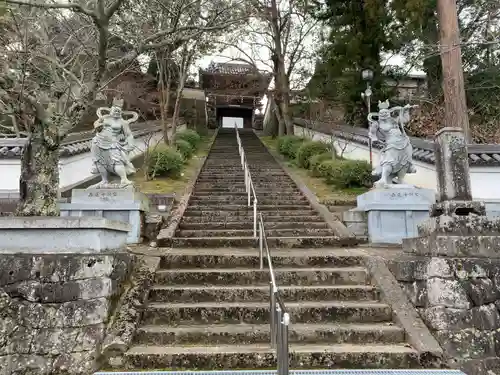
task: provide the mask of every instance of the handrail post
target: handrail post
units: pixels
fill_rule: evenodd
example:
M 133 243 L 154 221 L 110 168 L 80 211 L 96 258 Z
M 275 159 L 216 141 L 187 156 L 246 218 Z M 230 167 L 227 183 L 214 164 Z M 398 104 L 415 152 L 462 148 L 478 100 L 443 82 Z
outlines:
M 251 205 L 251 196 L 252 192 L 250 175 L 248 169 L 247 170 L 247 174 L 248 188 L 247 193 L 248 191 L 247 198 L 247 202 L 249 208 Z
M 277 337 L 276 326 L 276 308 L 277 310 L 276 301 L 276 292 L 272 282 L 270 282 L 270 330 L 271 348 L 276 348 L 276 341 Z
M 283 360 L 282 356 L 283 350 L 282 331 L 283 327 L 282 322 L 283 312 L 278 304 L 276 307 L 276 312 L 275 321 L 277 330 L 276 335 L 276 341 L 277 345 L 276 346 L 277 368 L 277 375 L 283 375 Z
M 290 318 L 288 313 L 285 312 L 283 315 L 283 319 L 280 323 L 281 327 L 281 346 L 282 350 L 281 353 L 281 357 L 282 375 L 289 375 L 289 355 L 288 338 Z
M 259 258 L 260 256 L 259 264 L 260 270 L 263 270 L 264 266 L 263 261 L 263 245 L 264 247 L 263 240 L 263 228 L 259 220 Z
M 248 185 L 248 177 L 247 172 L 245 167 L 246 167 L 245 163 L 243 166 L 244 174 L 245 191 L 246 192 L 248 193 L 249 190 Z
M 254 238 L 258 237 L 257 236 L 257 200 L 254 196 L 253 203 L 253 208 L 254 232 Z

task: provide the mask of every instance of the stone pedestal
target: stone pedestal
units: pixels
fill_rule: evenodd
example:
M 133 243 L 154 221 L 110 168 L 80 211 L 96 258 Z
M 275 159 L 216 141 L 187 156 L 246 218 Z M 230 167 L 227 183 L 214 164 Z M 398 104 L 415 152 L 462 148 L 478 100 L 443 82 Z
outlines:
M 72 196 L 71 203 L 60 203 L 61 216 L 68 217 L 83 217 L 87 216 L 100 217 L 112 220 L 124 222 L 129 224 L 131 229 L 128 233 L 127 240 L 128 244 L 140 243 L 144 225 L 144 214 L 149 211 L 149 202 L 147 197 L 133 188 L 117 189 L 76 189 L 72 191 Z
M 90 217 L 15 217 L 0 217 L 0 253 L 69 253 L 73 252 L 86 253 L 91 253 L 122 249 L 126 244 L 127 234 L 130 230 L 130 225 L 120 221 L 114 221 L 102 218 Z
M 357 197 L 357 210 L 363 211 L 367 212 L 369 242 L 374 243 L 383 243 L 400 244 L 404 238 L 415 237 L 417 234 L 417 225 L 429 217 L 429 208 L 435 201 L 435 192 L 430 189 L 423 189 L 407 186 L 403 187 L 396 187 L 389 189 L 374 189 Z
M 367 216 L 366 212 L 356 208 L 342 212 L 342 220 L 347 228 L 358 238 L 366 238 L 368 235 L 368 229 Z
M 419 225 L 418 238 L 404 239 L 403 244 L 404 256 L 394 261 L 393 271 L 415 306 L 419 309 L 421 316 L 444 350 L 448 360 L 447 367 L 459 368 L 470 375 L 481 375 L 498 374 L 500 369 L 500 271 L 500 219 L 489 219 L 486 215 L 485 203 L 471 200 L 471 188 L 469 175 L 467 146 L 461 129 L 445 128 L 436 134 L 436 167 L 438 178 L 439 198 L 437 203 L 431 206 L 429 219 Z

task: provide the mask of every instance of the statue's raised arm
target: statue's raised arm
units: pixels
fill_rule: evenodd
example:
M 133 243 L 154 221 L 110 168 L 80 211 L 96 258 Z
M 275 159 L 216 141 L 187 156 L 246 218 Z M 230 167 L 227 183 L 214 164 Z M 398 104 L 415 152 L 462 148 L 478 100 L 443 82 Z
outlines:
M 418 108 L 418 105 L 412 105 L 408 104 L 403 107 L 398 107 L 399 111 L 398 120 L 400 125 L 404 127 L 404 126 L 410 122 L 410 110 L 413 109 Z

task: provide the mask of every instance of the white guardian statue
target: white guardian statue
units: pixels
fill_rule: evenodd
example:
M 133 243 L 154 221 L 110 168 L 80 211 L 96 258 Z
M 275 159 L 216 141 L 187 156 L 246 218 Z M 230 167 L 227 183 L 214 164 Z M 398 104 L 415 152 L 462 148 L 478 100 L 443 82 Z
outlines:
M 133 184 L 127 177 L 136 172 L 135 168 L 130 160 L 129 154 L 134 148 L 134 139 L 130 128 L 130 124 L 138 120 L 138 113 L 131 111 L 122 111 L 123 100 L 114 99 L 111 108 L 101 107 L 96 111 L 98 118 L 94 123 L 94 129 L 97 133 L 92 140 L 91 150 L 94 166 L 92 174 L 100 174 L 102 180 L 97 184 L 90 187 L 93 188 L 100 188 L 111 187 L 109 181 L 109 174 L 117 175 L 120 179 L 119 187 L 125 187 Z M 131 116 L 127 120 L 123 116 Z M 102 112 L 108 112 L 106 115 Z
M 380 142 L 384 145 L 381 151 L 379 164 L 373 171 L 373 176 L 381 176 L 374 184 L 375 188 L 388 188 L 395 184 L 402 184 L 404 178 L 407 173 L 416 173 L 412 160 L 413 149 L 410 140 L 405 131 L 404 127 L 410 120 L 410 109 L 417 108 L 418 106 L 408 104 L 403 107 L 397 106 L 391 108 L 388 99 L 384 102 L 379 102 L 378 107 L 380 111 L 368 114 L 369 128 L 369 136 L 372 142 Z

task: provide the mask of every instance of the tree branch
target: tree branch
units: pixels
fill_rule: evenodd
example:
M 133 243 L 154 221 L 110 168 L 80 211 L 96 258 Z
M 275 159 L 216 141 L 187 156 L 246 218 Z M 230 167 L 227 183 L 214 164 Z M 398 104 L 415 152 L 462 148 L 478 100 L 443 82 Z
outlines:
M 43 3 L 32 0 L 3 0 L 8 4 L 13 4 L 20 5 L 29 6 L 47 9 L 68 9 L 77 12 L 85 14 L 91 17 L 96 17 L 95 13 L 82 5 L 77 3 L 52 3 L 54 4 L 47 3 Z

